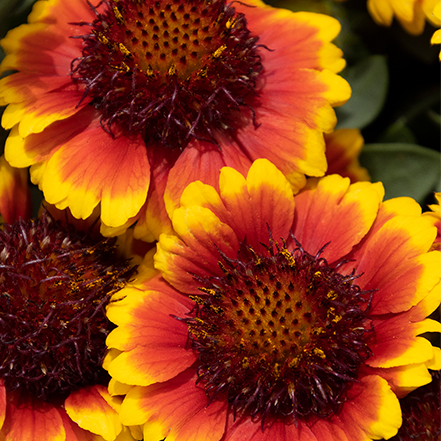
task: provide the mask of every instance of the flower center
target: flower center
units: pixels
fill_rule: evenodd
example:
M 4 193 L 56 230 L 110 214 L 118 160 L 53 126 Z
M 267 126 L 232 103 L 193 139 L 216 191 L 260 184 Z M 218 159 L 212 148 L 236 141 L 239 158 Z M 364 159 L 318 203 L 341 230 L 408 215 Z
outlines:
M 135 130 L 146 133 L 146 140 L 160 141 L 168 146 L 183 148 L 192 137 L 216 142 L 215 131 L 234 128 L 235 114 L 242 106 L 251 107 L 247 102 L 248 95 L 255 96 L 256 81 L 262 67 L 258 53 L 257 37 L 253 37 L 247 29 L 245 16 L 224 1 L 186 0 L 141 1 L 137 0 L 104 0 L 93 10 L 97 18 L 91 24 L 91 32 L 83 36 L 84 46 L 82 57 L 73 60 L 71 74 L 73 81 L 85 84 L 84 98 L 90 96 L 93 103 L 102 113 L 102 125 L 111 133 L 114 122 L 127 131 Z
M 203 280 L 202 294 L 192 297 L 197 304 L 194 317 L 184 319 L 188 327 L 192 349 L 199 352 L 198 381 L 203 384 L 209 399 L 227 399 L 235 411 L 264 419 L 268 416 L 298 419 L 314 415 L 324 417 L 336 412 L 344 401 L 348 384 L 356 380 L 359 366 L 370 354 L 365 335 L 371 324 L 365 313 L 371 295 L 352 283 L 355 274 L 341 275 L 322 258 L 308 254 L 299 246 L 292 253 L 284 246 L 280 249 L 276 243 L 268 247 L 268 255 L 257 254 L 251 247 L 244 245 L 246 259 L 231 260 L 224 256 L 220 264 L 225 277 Z
M 40 399 L 64 398 L 71 391 L 86 385 L 103 383 L 107 377 L 101 365 L 105 352 L 105 339 L 112 327 L 106 316 L 105 308 L 112 294 L 122 288 L 134 271 L 124 259 L 117 257 L 116 248 L 109 239 L 96 241 L 84 233 L 78 233 L 70 225 L 64 226 L 45 213 L 40 220 L 19 221 L 11 225 L 4 224 L 0 234 L 0 375 L 9 391 L 16 390 L 25 391 Z

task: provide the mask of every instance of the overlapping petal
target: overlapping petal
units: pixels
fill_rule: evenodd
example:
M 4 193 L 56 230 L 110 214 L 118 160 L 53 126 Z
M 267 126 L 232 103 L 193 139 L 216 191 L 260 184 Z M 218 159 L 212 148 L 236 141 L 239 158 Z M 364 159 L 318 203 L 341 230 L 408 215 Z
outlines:
M 368 0 L 367 6 L 370 13 L 376 22 L 381 25 L 390 26 L 395 17 L 404 29 L 411 34 L 417 35 L 423 32 L 426 20 L 437 26 L 441 25 L 440 18 L 433 15 L 433 10 L 438 2 L 435 0 L 414 0 L 408 1 L 386 0 Z
M 370 177 L 368 172 L 365 168 L 360 166 L 358 159 L 362 148 L 364 144 L 364 140 L 359 129 L 338 129 L 325 135 L 326 147 L 326 156 L 328 164 L 327 174 L 338 174 L 344 177 L 349 177 L 352 183 L 360 181 L 370 181 Z

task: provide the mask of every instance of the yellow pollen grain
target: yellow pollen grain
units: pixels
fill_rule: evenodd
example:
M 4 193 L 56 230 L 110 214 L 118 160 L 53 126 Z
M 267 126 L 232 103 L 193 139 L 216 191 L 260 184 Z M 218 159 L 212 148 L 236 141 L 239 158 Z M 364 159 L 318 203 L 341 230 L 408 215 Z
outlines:
M 299 356 L 295 357 L 289 364 L 289 367 L 292 368 L 296 368 L 298 366 L 300 359 L 300 357 Z
M 220 57 L 222 53 L 227 47 L 224 43 L 222 46 L 221 46 L 213 52 L 212 57 L 214 58 L 218 58 Z
M 216 295 L 216 291 L 215 290 L 204 287 L 200 287 L 199 290 L 208 294 L 212 296 L 215 296 Z
M 122 24 L 124 22 L 124 18 L 117 7 L 115 5 L 112 9 L 115 17 L 119 24 Z
M 247 369 L 250 367 L 249 359 L 246 357 L 244 357 L 242 361 L 242 368 Z
M 319 335 L 325 332 L 323 328 L 321 327 L 315 327 L 317 328 L 313 328 L 312 333 L 315 335 Z
M 223 272 L 224 274 L 228 276 L 229 274 L 228 270 L 225 267 L 222 263 L 223 262 L 218 262 L 218 264 L 220 268 Z
M 188 297 L 197 304 L 199 305 L 203 305 L 205 303 L 204 300 L 197 296 L 191 295 Z
M 149 64 L 146 69 L 146 73 L 149 77 L 153 77 L 154 76 L 154 72 L 150 64 Z
M 176 73 L 176 65 L 173 63 L 172 63 L 168 71 L 168 75 L 170 76 L 174 76 Z
M 126 47 L 123 43 L 119 43 L 119 46 L 118 44 L 121 53 L 125 56 L 127 57 L 132 55 L 131 53 Z
M 337 323 L 342 319 L 342 316 L 338 315 L 336 315 L 332 320 L 332 322 Z
M 208 66 L 204 66 L 203 69 L 202 67 L 198 73 L 198 76 L 203 77 L 207 76 L 208 70 Z
M 294 258 L 290 252 L 286 249 L 282 249 L 280 252 L 281 255 L 286 259 L 288 263 L 291 268 L 295 266 L 296 263 Z
M 327 312 L 327 317 L 330 318 L 335 316 L 335 308 L 333 307 L 329 307 L 328 311 Z
M 257 266 L 261 264 L 262 262 L 262 260 L 256 252 L 251 246 L 249 249 L 253 255 L 253 257 Z
M 314 348 L 313 351 L 313 353 L 323 359 L 327 357 L 326 356 L 324 352 L 323 351 L 323 350 L 316 348 Z
M 109 40 L 103 33 L 92 30 L 92 31 L 96 36 L 98 40 L 98 41 L 107 46 L 109 44 Z
M 234 17 L 233 19 L 229 19 L 226 23 L 225 25 L 226 29 L 230 29 L 235 26 L 235 25 L 237 21 Z
M 336 292 L 332 290 L 327 293 L 327 297 L 332 300 L 334 300 L 338 297 L 336 293 L 334 293 Z

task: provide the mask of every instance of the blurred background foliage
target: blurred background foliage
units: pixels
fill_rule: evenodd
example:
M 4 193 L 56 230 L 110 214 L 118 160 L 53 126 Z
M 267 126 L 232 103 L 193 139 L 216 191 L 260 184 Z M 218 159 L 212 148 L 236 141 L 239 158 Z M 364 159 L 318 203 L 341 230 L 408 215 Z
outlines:
M 336 17 L 342 25 L 342 31 L 334 42 L 343 50 L 347 65 L 342 74 L 351 85 L 353 91 L 351 99 L 343 106 L 337 109 L 338 123 L 336 128 L 359 128 L 366 142 L 360 158 L 361 164 L 368 169 L 373 181 L 382 181 L 386 189 L 386 198 L 401 196 L 412 196 L 426 209 L 427 204 L 434 203 L 433 191 L 441 191 L 440 121 L 440 78 L 439 47 L 430 45 L 430 39 L 436 29 L 427 23 L 423 34 L 418 36 L 410 35 L 395 22 L 389 27 L 383 27 L 376 24 L 368 13 L 365 0 L 266 0 L 267 4 L 296 11 L 309 11 L 327 14 Z M 25 22 L 35 0 L 0 0 L 0 38 L 6 35 L 8 30 Z M 0 129 L 0 148 L 3 148 L 8 133 Z M 35 187 L 32 192 L 37 202 L 42 197 Z
M 436 29 L 426 22 L 425 31 L 419 36 L 409 35 L 395 20 L 391 27 L 380 26 L 373 21 L 366 8 L 366 0 L 348 0 L 343 2 L 331 0 L 273 0 L 266 2 L 273 6 L 296 10 L 305 10 L 324 13 L 336 17 L 342 25 L 342 30 L 335 43 L 343 50 L 347 65 L 341 76 L 347 79 L 352 88 L 352 97 L 345 105 L 337 109 L 338 123 L 336 128 L 359 128 L 366 142 L 360 157 L 361 164 L 368 169 L 373 181 L 383 181 L 386 191 L 386 199 L 399 196 L 412 196 L 426 209 L 427 203 L 434 203 L 433 191 L 441 191 L 441 163 L 440 148 L 441 142 L 439 46 L 430 46 L 430 39 Z

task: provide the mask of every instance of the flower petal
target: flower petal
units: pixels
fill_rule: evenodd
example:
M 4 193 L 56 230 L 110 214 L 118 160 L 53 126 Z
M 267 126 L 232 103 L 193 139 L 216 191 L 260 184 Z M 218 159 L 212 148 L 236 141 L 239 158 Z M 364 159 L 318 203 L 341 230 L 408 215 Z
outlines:
M 225 438 L 225 441 L 241 441 L 245 440 L 260 441 L 319 441 L 319 440 L 310 429 L 309 427 L 302 422 L 298 422 L 297 426 L 293 424 L 288 425 L 281 421 L 277 421 L 269 423 L 264 431 L 262 431 L 261 424 L 257 424 L 249 418 L 239 420 L 228 430 L 228 434 Z M 332 440 L 332 438 L 327 437 L 320 439 Z M 339 441 L 347 441 L 341 438 L 340 437 Z
M 148 190 L 150 178 L 150 169 L 143 143 L 139 135 L 133 138 L 116 136 L 114 140 L 102 129 L 98 120 L 94 120 L 83 132 L 79 132 L 71 138 L 66 138 L 61 146 L 44 165 L 44 174 L 39 173 L 39 166 L 34 166 L 31 170 L 33 182 L 38 183 L 43 191 L 47 201 L 62 209 L 68 206 L 75 217 L 84 219 L 90 216 L 97 204 L 101 202 L 101 217 L 104 224 L 113 227 L 120 226 L 137 213 L 145 202 Z M 75 125 L 76 116 L 71 122 Z M 64 125 L 58 127 L 63 131 Z
M 181 154 L 174 165 L 170 170 L 164 195 L 165 204 L 170 217 L 172 217 L 174 210 L 178 207 L 183 190 L 193 181 L 198 180 L 213 187 L 218 188 L 220 169 L 225 166 L 230 166 L 245 174 L 252 163 L 244 154 L 238 146 L 221 136 L 222 145 L 224 145 L 221 151 L 218 147 L 211 143 L 199 141 L 192 141 Z
M 155 256 L 155 267 L 162 272 L 164 278 L 177 289 L 188 294 L 194 294 L 199 293 L 198 284 L 194 279 L 195 275 L 223 275 L 218 263 L 221 258 L 221 252 L 234 259 L 239 248 L 239 241 L 231 227 L 223 223 L 208 209 L 197 206 L 188 208 L 182 207 L 175 211 L 173 217 L 173 226 L 178 236 L 162 234 L 157 246 L 158 250 Z
M 379 439 L 383 438 L 388 439 L 396 434 L 402 422 L 400 406 L 397 398 L 390 388 L 385 380 L 377 376 L 369 376 L 362 378 L 360 382 L 353 385 L 348 394 L 348 398 L 339 414 L 333 417 L 332 420 L 341 427 L 350 441 L 368 441 L 372 439 Z M 320 425 L 326 423 L 322 420 L 318 420 Z
M 119 325 L 107 338 L 107 345 L 124 352 L 114 358 L 106 367 L 113 378 L 125 384 L 144 386 L 154 383 L 168 380 L 192 365 L 196 360 L 195 354 L 191 351 L 185 351 L 188 335 L 187 325 L 173 317 L 183 317 L 193 308 L 193 303 L 186 297 L 176 291 L 158 277 L 145 285 L 144 292 L 126 288 L 117 294 L 126 296 L 122 300 L 111 303 L 108 308 L 108 318 Z
M 0 432 L 1 430 L 5 420 L 7 403 L 6 400 L 6 389 L 3 380 L 0 380 Z
M 328 166 L 327 174 L 338 174 L 344 177 L 349 177 L 352 183 L 360 181 L 370 181 L 370 177 L 366 169 L 360 166 L 358 159 L 359 155 L 364 144 L 364 140 L 359 129 L 339 129 L 325 135 L 326 147 L 326 154 Z
M 57 408 L 41 401 L 36 401 L 18 402 L 15 398 L 8 402 L 7 417 L 4 426 L 7 432 L 6 440 L 11 441 L 39 441 L 43 440 L 48 441 L 65 441 L 66 434 L 62 420 Z
M 108 404 L 103 395 L 108 393 L 104 387 L 100 386 L 94 386 L 81 389 L 71 393 L 65 401 L 65 409 L 70 418 L 78 424 L 78 426 L 93 433 L 101 435 L 107 441 L 113 441 L 121 431 L 122 427 L 118 415 L 112 407 Z
M 24 220 L 30 218 L 31 212 L 31 199 L 30 190 L 28 184 L 28 174 L 27 170 L 13 168 L 8 164 L 3 155 L 0 158 L 0 215 L 6 223 L 12 223 L 16 221 L 20 218 Z
M 381 184 L 357 183 L 350 186 L 349 178 L 343 178 L 337 175 L 331 175 L 318 181 L 310 180 L 305 190 L 295 197 L 296 208 L 293 229 L 294 235 L 308 253 L 315 255 L 325 244 L 329 243 L 321 254 L 330 263 L 338 261 L 351 251 L 354 246 L 358 244 L 367 233 L 375 220 L 384 192 Z
M 366 364 L 373 367 L 381 367 L 385 368 L 418 363 L 424 363 L 433 358 L 433 348 L 431 343 L 426 339 L 418 336 L 426 332 L 441 332 L 441 324 L 437 321 L 428 319 L 414 323 L 410 322 L 411 311 L 393 316 L 383 320 L 379 319 L 372 322 L 375 330 L 375 340 L 368 344 L 374 355 L 366 360 Z
M 351 254 L 350 258 L 356 260 L 357 274 L 361 275 L 357 280 L 357 284 L 364 290 L 374 290 L 371 307 L 371 313 L 375 315 L 404 311 L 415 305 L 428 294 L 439 280 L 440 255 L 436 251 L 425 253 L 430 247 L 436 234 L 436 230 L 427 219 L 421 216 L 403 216 L 393 217 L 382 225 L 381 229 L 374 228 L 361 246 Z M 350 268 L 352 263 L 348 263 L 343 267 Z M 372 256 L 377 256 L 373 260 Z
M 123 402 L 121 410 L 121 419 L 125 425 L 140 424 L 144 423 L 144 439 L 148 440 L 161 439 L 167 437 L 167 441 L 219 441 L 224 433 L 227 411 L 226 403 L 215 401 L 208 405 L 204 390 L 196 386 L 196 374 L 193 369 L 189 369 L 172 380 L 143 388 L 136 387 L 129 392 Z

